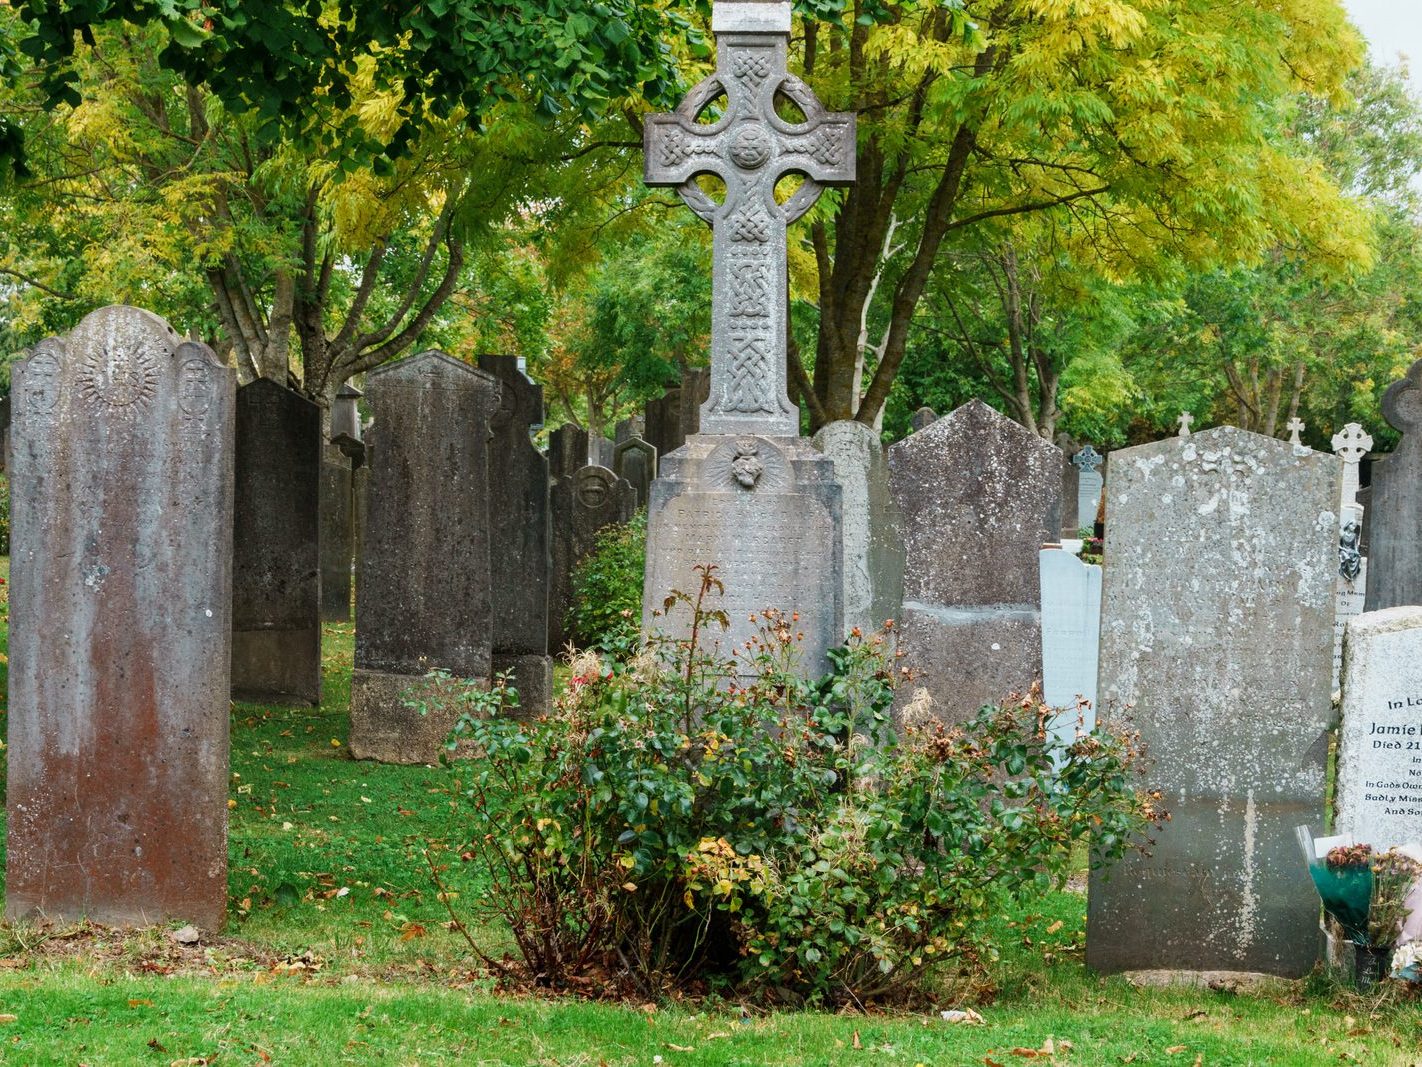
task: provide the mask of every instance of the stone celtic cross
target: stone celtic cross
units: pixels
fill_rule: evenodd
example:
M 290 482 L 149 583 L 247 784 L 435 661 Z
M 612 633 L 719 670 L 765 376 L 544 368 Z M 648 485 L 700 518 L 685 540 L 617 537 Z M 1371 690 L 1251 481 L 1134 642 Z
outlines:
M 1306 424 L 1296 416 L 1289 420 L 1285 427 L 1290 433 L 1289 443 L 1296 448 L 1304 447 L 1301 439 L 1301 434 L 1306 428 Z
M 1095 472 L 1102 463 L 1103 457 L 1096 451 L 1092 445 L 1088 444 L 1071 458 L 1070 462 L 1081 471 L 1088 471 Z
M 1344 463 L 1341 504 L 1345 508 L 1355 505 L 1359 486 L 1359 463 L 1373 447 L 1373 438 L 1357 423 L 1348 423 L 1332 437 L 1331 442 L 1334 451 Z
M 789 402 L 786 377 L 787 283 L 786 227 L 812 207 L 824 186 L 851 184 L 855 169 L 855 117 L 851 114 L 827 113 L 807 85 L 787 72 L 787 48 L 791 25 L 791 3 L 716 0 L 711 23 L 717 42 L 717 71 L 697 85 L 673 113 L 648 116 L 644 131 L 646 184 L 675 187 L 685 203 L 713 228 L 711 391 L 701 414 L 701 433 L 798 436 L 798 409 Z M 782 205 L 775 201 L 775 184 L 790 173 L 803 176 L 802 186 Z M 719 203 L 696 185 L 697 175 L 713 175 L 725 183 L 725 199 Z M 804 122 L 788 122 L 776 112 L 777 97 L 790 101 L 803 113 Z M 724 111 L 713 123 L 699 122 L 698 117 L 724 96 Z
M 1179 427 L 1177 436 L 1182 437 L 1190 436 L 1191 432 L 1191 425 L 1195 419 L 1194 415 L 1187 411 L 1182 411 L 1178 419 Z

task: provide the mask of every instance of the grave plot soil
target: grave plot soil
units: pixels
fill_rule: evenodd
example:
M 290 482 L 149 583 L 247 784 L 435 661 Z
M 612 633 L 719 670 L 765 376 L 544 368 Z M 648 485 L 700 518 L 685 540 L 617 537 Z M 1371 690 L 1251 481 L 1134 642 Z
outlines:
M 630 1004 L 530 997 L 497 990 L 449 923 L 448 906 L 459 910 L 481 891 L 483 873 L 459 860 L 463 819 L 450 794 L 459 770 L 356 763 L 345 752 L 353 631 L 344 624 L 324 628 L 326 702 L 321 708 L 233 707 L 228 924 L 219 936 L 183 945 L 169 928 L 126 934 L 78 925 L 54 929 L 0 926 L 0 1064 L 369 1064 L 710 1065 L 1005 1064 L 1104 1065 L 1422 1065 L 1422 998 L 1389 988 L 1366 998 L 1332 987 L 1322 977 L 1261 993 L 1144 988 L 1087 974 L 1083 962 L 1084 900 L 1078 890 L 1047 894 L 1027 913 L 999 917 L 1000 958 L 990 980 L 944 986 L 935 1008 L 915 1015 L 763 1012 L 727 1000 Z M 946 1022 L 940 1011 L 972 1008 L 982 1023 Z M 477 928 L 475 934 L 496 947 L 508 945 L 501 930 Z M 442 902 L 427 868 L 435 861 L 450 900 Z

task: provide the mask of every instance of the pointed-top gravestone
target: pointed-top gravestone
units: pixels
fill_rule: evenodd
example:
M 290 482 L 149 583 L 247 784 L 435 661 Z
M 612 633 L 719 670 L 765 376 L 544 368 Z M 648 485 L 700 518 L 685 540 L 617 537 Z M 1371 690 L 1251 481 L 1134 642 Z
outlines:
M 227 805 L 235 377 L 205 345 L 182 340 L 161 318 L 133 307 L 107 307 L 87 315 L 67 337 L 47 339 L 13 367 L 12 580 L 10 591 L 6 913 L 11 920 L 39 917 L 61 923 L 87 918 L 109 925 L 145 925 L 180 919 L 213 931 L 222 924 L 227 894 Z
M 533 444 L 529 432 L 543 421 L 543 389 L 526 376 L 517 357 L 506 355 L 479 355 L 478 368 L 499 378 L 501 389 L 498 409 L 492 421 L 492 440 L 490 449 L 489 508 L 492 621 L 492 664 L 494 673 L 512 673 L 522 713 L 535 716 L 547 710 L 551 700 L 551 661 L 547 645 L 551 529 L 550 525 L 548 460 Z
M 321 411 L 317 405 L 271 379 L 259 378 L 237 390 L 233 576 L 232 690 L 235 698 L 261 703 L 320 703 L 322 686 L 320 594 L 319 495 L 322 456 Z
M 394 763 L 433 762 L 460 711 L 446 704 L 423 714 L 411 706 L 428 671 L 443 670 L 460 680 L 487 681 L 491 674 L 492 626 L 489 506 L 490 424 L 498 408 L 501 388 L 498 378 L 439 352 L 427 351 L 370 372 L 367 396 L 374 416 L 368 502 L 357 603 L 355 659 L 352 683 L 349 747 L 352 756 Z
M 1060 529 L 1062 472 L 1066 460 L 1059 449 L 976 399 L 888 449 L 891 490 L 900 512 L 906 553 L 899 643 L 944 720 L 961 721 L 1012 692 L 1026 692 L 1041 676 L 1039 554 L 1042 544 L 1057 541 Z M 910 699 L 913 687 L 904 686 L 900 698 Z
M 717 41 L 717 72 L 694 88 L 674 114 L 648 116 L 645 125 L 645 179 L 649 185 L 675 186 L 685 203 L 713 228 L 711 356 L 708 399 L 701 405 L 698 432 L 670 454 L 659 455 L 661 474 L 650 491 L 643 628 L 686 632 L 688 617 L 660 618 L 660 607 L 671 590 L 697 591 L 697 565 L 715 565 L 726 592 L 717 605 L 732 622 L 721 640 L 723 654 L 740 647 L 758 630 L 751 616 L 768 608 L 800 613 L 802 668 L 816 677 L 827 667 L 827 651 L 842 641 L 842 546 L 840 496 L 832 462 L 798 437 L 799 412 L 787 397 L 787 226 L 811 207 L 824 186 L 852 183 L 856 153 L 854 117 L 826 113 L 809 88 L 785 69 L 791 22 L 791 3 L 718 2 L 713 4 L 712 25 Z M 701 191 L 694 179 L 707 173 L 724 181 L 726 196 L 719 204 Z M 775 200 L 775 183 L 792 172 L 804 180 L 784 205 Z M 798 108 L 805 120 L 789 123 L 776 112 L 778 98 Z M 703 123 L 697 119 L 722 96 L 726 103 L 715 122 Z M 688 374 L 680 393 L 684 409 L 700 387 Z
M 675 187 L 684 202 L 713 228 L 711 395 L 702 409 L 701 434 L 751 434 L 790 437 L 798 435 L 798 412 L 788 399 L 786 374 L 787 284 L 786 227 L 813 206 L 823 186 L 852 184 L 855 165 L 855 116 L 827 113 L 807 85 L 786 71 L 786 52 L 791 29 L 790 2 L 751 3 L 716 0 L 711 23 L 717 39 L 717 72 L 694 87 L 674 113 L 647 116 L 644 128 L 646 184 Z M 775 183 L 792 172 L 804 176 L 803 184 L 784 205 L 776 204 Z M 718 204 L 695 184 L 697 175 L 714 174 L 726 184 L 725 200 Z M 776 112 L 777 95 L 795 104 L 805 121 L 790 124 Z M 708 124 L 697 119 L 722 96 L 726 103 L 718 121 Z
M 655 448 L 640 438 L 631 436 L 615 446 L 613 468 L 618 477 L 632 485 L 636 493 L 637 505 L 641 507 L 646 505 L 651 483 L 656 477 L 657 454 Z
M 1220 427 L 1111 453 L 1100 648 L 1098 717 L 1117 728 L 1138 731 L 1151 760 L 1148 780 L 1172 816 L 1146 853 L 1132 852 L 1107 871 L 1091 871 L 1086 962 L 1105 973 L 1143 969 L 1254 971 L 1296 977 L 1310 971 L 1318 955 L 1318 900 L 1293 838 L 1297 824 L 1321 825 L 1331 703 L 1328 660 L 1332 635 L 1339 463 L 1336 458 L 1232 427 Z
M 1411 365 L 1404 378 L 1390 385 L 1382 398 L 1382 412 L 1389 424 L 1402 433 L 1394 452 L 1372 465 L 1371 506 L 1368 515 L 1369 570 L 1366 605 L 1368 612 L 1390 607 L 1422 604 L 1422 359 Z

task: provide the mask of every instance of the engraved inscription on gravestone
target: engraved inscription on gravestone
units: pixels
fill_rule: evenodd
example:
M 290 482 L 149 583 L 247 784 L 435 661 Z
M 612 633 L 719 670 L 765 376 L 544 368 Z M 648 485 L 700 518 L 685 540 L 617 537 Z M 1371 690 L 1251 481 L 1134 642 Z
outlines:
M 1422 607 L 1408 606 L 1361 614 L 1348 623 L 1340 734 L 1336 831 L 1381 849 L 1422 840 Z

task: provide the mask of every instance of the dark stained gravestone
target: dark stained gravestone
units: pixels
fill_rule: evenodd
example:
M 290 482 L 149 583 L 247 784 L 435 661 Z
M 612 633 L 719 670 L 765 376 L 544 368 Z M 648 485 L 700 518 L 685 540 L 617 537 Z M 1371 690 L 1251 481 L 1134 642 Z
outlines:
M 543 420 L 542 389 L 524 375 L 515 356 L 480 355 L 479 367 L 501 381 L 499 409 L 492 422 L 489 507 L 492 614 L 492 660 L 494 674 L 511 673 L 524 714 L 535 715 L 548 711 L 552 695 L 552 667 L 548 649 L 548 604 L 551 561 L 548 462 L 530 440 L 530 430 Z
M 587 462 L 592 465 L 602 466 L 612 470 L 615 460 L 615 446 L 614 442 L 600 435 L 590 435 Z
M 616 446 L 613 467 L 615 473 L 634 487 L 638 507 L 646 505 L 651 482 L 656 477 L 657 455 L 655 448 L 648 442 L 636 437 L 630 437 Z
M 915 411 L 910 420 L 912 431 L 917 432 L 924 430 L 939 418 L 933 408 L 926 406 L 922 406 Z
M 620 421 L 616 424 L 614 435 L 614 443 L 619 445 L 630 439 L 644 437 L 645 427 L 645 421 L 642 415 L 634 415 Z
M 1371 490 L 1365 514 L 1368 566 L 1366 611 L 1373 611 L 1391 607 L 1422 604 L 1422 359 L 1411 365 L 1404 378 L 1390 385 L 1382 398 L 1382 412 L 1389 424 L 1403 434 L 1392 454 L 1373 462 Z
M 975 399 L 888 449 L 891 492 L 900 511 L 906 554 L 899 640 L 907 664 L 921 675 L 917 687 L 928 689 L 940 719 L 958 723 L 1012 692 L 1025 692 L 1041 675 L 1039 554 L 1042 544 L 1059 540 L 1064 455 L 1053 445 Z M 903 686 L 900 701 L 912 698 L 916 686 Z
M 132 307 L 108 307 L 89 314 L 68 336 L 43 341 L 13 369 L 14 425 L 11 474 L 13 541 L 9 655 L 7 917 L 138 925 L 183 920 L 212 931 L 222 925 L 227 889 L 227 802 L 235 376 L 202 344 L 184 341 L 158 317 Z
M 663 395 L 646 402 L 644 409 L 644 438 L 657 449 L 659 456 L 667 455 L 684 441 L 684 434 L 679 441 L 681 401 L 680 386 L 675 386 L 665 391 Z
M 0 474 L 4 473 L 8 467 L 10 444 L 11 408 L 11 397 L 7 395 L 0 399 Z
M 354 516 L 352 460 L 335 445 L 324 442 L 322 446 L 319 491 L 321 615 L 324 621 L 348 621 L 351 617 L 352 572 L 354 556 Z
M 321 454 L 321 413 L 318 406 L 270 379 L 259 379 L 237 391 L 233 549 L 232 690 L 234 698 L 263 703 L 319 703 L 321 695 L 321 659 L 319 497 Z
M 547 456 L 550 481 L 555 482 L 561 478 L 572 474 L 588 464 L 589 438 L 587 431 L 572 423 L 566 423 L 551 432 Z
M 551 497 L 552 527 L 552 559 L 549 601 L 549 648 L 559 655 L 572 637 L 566 625 L 566 615 L 573 603 L 572 572 L 576 565 L 594 546 L 597 534 L 608 525 L 630 521 L 637 509 L 635 490 L 612 471 L 598 466 L 587 466 L 573 474 L 559 479 L 553 485 Z
M 1061 507 L 1061 538 L 1076 538 L 1080 527 L 1079 503 L 1080 473 L 1077 467 L 1068 460 L 1062 466 Z
M 1309 972 L 1318 956 L 1319 902 L 1295 842 L 1295 826 L 1322 826 L 1328 734 L 1341 464 L 1338 458 L 1231 427 L 1220 427 L 1111 453 L 1100 645 L 1098 721 L 1139 732 L 1151 761 L 1147 779 L 1171 814 L 1146 856 L 1134 852 L 1108 871 L 1091 873 L 1086 950 L 1089 967 L 1108 973 L 1132 970 L 1249 971 L 1297 978 Z
M 489 510 L 489 429 L 501 395 L 498 378 L 438 352 L 428 351 L 370 372 L 366 395 L 372 410 L 369 492 L 358 600 L 349 746 L 353 756 L 393 763 L 434 762 L 459 713 L 456 708 L 431 709 L 427 716 L 406 705 L 432 686 L 424 680 L 429 671 L 444 670 L 456 679 L 489 680 L 492 625 Z

